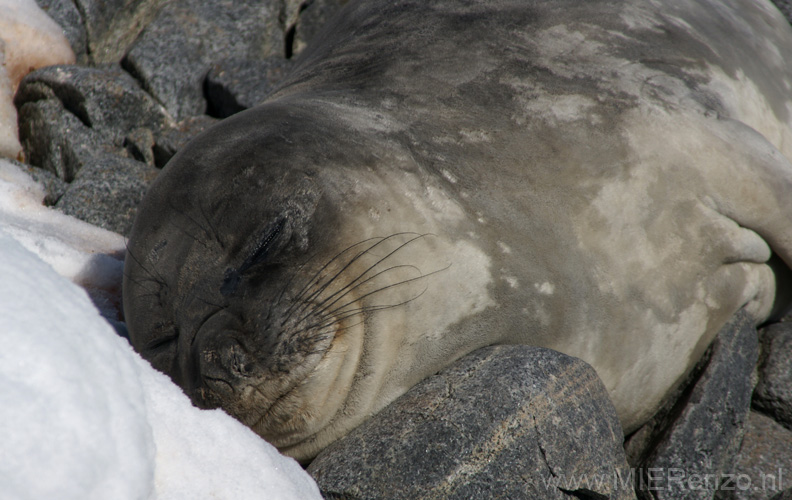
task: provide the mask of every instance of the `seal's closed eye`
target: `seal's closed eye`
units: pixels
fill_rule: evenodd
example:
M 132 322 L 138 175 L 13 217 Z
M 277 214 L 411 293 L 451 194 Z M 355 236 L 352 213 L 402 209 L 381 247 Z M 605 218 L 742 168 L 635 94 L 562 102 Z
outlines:
M 220 290 L 224 296 L 229 296 L 235 293 L 242 278 L 248 270 L 257 265 L 266 262 L 268 257 L 274 254 L 280 246 L 276 244 L 285 229 L 287 219 L 282 216 L 277 218 L 266 227 L 250 255 L 245 260 L 238 269 L 228 268 L 225 273 L 224 280 Z

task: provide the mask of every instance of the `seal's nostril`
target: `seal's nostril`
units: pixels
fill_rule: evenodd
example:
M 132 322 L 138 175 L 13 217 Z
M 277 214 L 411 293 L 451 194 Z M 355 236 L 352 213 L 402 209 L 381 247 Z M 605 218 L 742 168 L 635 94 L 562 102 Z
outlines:
M 253 359 L 241 343 L 232 337 L 230 333 L 226 333 L 227 338 L 219 347 L 219 362 L 228 374 L 234 377 L 247 377 L 251 376 L 253 369 Z

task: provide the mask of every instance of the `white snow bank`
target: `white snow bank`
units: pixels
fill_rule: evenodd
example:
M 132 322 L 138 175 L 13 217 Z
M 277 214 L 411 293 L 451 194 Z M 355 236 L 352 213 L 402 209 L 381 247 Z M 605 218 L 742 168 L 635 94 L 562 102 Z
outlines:
M 42 205 L 45 194 L 44 189 L 16 165 L 0 158 L 0 226 L 27 249 L 52 266 L 56 272 L 86 289 L 94 299 L 95 303 L 101 303 L 103 316 L 120 320 L 121 288 L 125 242 L 122 236 L 84 222 Z
M 224 412 L 198 410 L 166 376 L 154 370 L 103 320 L 83 289 L 56 272 L 59 268 L 67 277 L 90 276 L 92 280 L 109 283 L 120 278 L 115 265 L 92 265 L 100 250 L 114 249 L 119 237 L 33 203 L 42 193 L 18 168 L 0 160 L 0 423 L 0 499 L 196 499 L 302 499 L 321 498 L 315 484 L 296 462 L 279 454 L 274 448 Z

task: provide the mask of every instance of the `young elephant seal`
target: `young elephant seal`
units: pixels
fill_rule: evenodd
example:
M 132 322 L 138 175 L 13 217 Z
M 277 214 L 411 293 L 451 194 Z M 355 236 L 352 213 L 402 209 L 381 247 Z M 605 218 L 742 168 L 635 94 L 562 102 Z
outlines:
M 595 368 L 609 390 L 625 431 L 637 429 L 694 365 L 723 323 L 742 307 L 760 323 L 774 312 L 777 278 L 768 262 L 772 254 L 792 265 L 792 65 L 792 30 L 770 3 L 753 0 L 567 0 L 369 0 L 350 3 L 324 31 L 285 82 L 264 104 L 219 123 L 176 155 L 148 192 L 130 237 L 124 291 L 126 316 L 134 348 L 182 387 L 199 407 L 222 407 L 289 455 L 305 461 L 423 379 L 474 349 L 497 342 L 546 346 L 583 359 Z

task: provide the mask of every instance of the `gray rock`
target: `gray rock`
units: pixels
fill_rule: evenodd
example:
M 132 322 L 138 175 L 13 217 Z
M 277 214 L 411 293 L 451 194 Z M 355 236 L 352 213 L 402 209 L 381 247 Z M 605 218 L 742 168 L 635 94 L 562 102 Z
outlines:
M 53 206 L 65 192 L 69 185 L 54 174 L 47 170 L 29 165 L 15 162 L 29 174 L 33 180 L 40 184 L 45 190 L 46 194 L 43 202 L 45 206 Z
M 61 27 L 75 54 L 79 63 L 87 63 L 88 59 L 87 54 L 88 50 L 86 29 L 82 21 L 82 16 L 77 7 L 72 0 L 36 0 L 39 7 L 46 13 Z
M 130 130 L 148 128 L 157 133 L 165 126 L 171 125 L 173 121 L 162 107 L 141 89 L 135 80 L 117 65 L 108 65 L 100 68 L 92 68 L 77 66 L 52 66 L 35 71 L 24 78 L 15 97 L 15 104 L 20 108 L 26 103 L 46 99 L 57 99 L 65 109 L 75 116 L 87 127 L 92 129 L 117 147 L 122 147 L 125 138 Z
M 122 61 L 123 66 L 178 120 L 205 113 L 207 108 L 203 88 L 205 76 L 212 64 L 227 59 L 262 60 L 271 55 L 282 55 L 284 50 L 284 32 L 280 21 L 281 5 L 280 0 L 221 0 L 210 2 L 202 0 L 184 0 L 166 4 L 152 22 L 145 28 Z
M 712 499 L 723 475 L 731 470 L 745 431 L 745 425 L 750 409 L 750 399 L 754 384 L 753 372 L 758 356 L 758 344 L 756 331 L 752 321 L 744 312 L 739 312 L 722 329 L 710 347 L 709 354 L 698 367 L 700 375 L 682 394 L 666 417 L 668 424 L 656 427 L 651 441 L 654 445 L 640 462 L 639 496 L 643 498 L 668 499 Z
M 171 128 L 171 120 L 167 113 L 144 92 L 131 77 L 115 65 L 99 69 L 74 66 L 54 66 L 33 72 L 24 79 L 15 98 L 19 111 L 20 137 L 28 162 L 51 172 L 64 181 L 74 184 L 50 200 L 65 212 L 108 229 L 124 233 L 129 229 L 134 206 L 141 200 L 152 174 L 137 166 L 122 175 L 116 167 L 120 165 L 135 165 L 125 157 L 131 156 L 153 166 L 155 139 Z M 99 187 L 98 172 L 109 174 Z M 89 172 L 80 174 L 87 167 Z
M 734 467 L 720 487 L 716 499 L 721 500 L 764 500 L 786 488 L 792 487 L 792 433 L 768 417 L 757 412 L 751 412 L 748 419 L 745 436 Z
M 100 135 L 88 127 L 73 114 L 65 110 L 59 101 L 52 99 L 26 102 L 20 107 L 18 116 L 20 141 L 25 152 L 26 162 L 49 171 L 64 181 L 71 182 L 81 168 L 95 156 L 96 152 L 105 148 L 104 141 Z
M 117 63 L 123 56 L 145 26 L 151 22 L 162 7 L 169 0 L 74 0 L 83 16 L 83 22 L 87 29 L 89 55 L 93 63 Z
M 139 34 L 168 0 L 36 0 L 40 7 L 52 17 L 63 29 L 77 57 L 78 63 L 85 64 L 117 63 L 127 51 L 129 47 Z
M 153 150 L 155 145 L 155 137 L 151 130 L 147 128 L 137 128 L 128 133 L 124 141 L 124 145 L 131 158 L 148 164 L 153 166 L 155 162 L 154 154 Z
M 49 206 L 53 205 L 67 189 L 68 185 L 54 174 L 47 170 L 23 163 L 13 159 L 5 159 L 3 160 L 14 164 L 24 171 L 36 182 L 44 188 L 45 192 L 45 196 L 43 202 L 44 205 Z
M 474 352 L 416 386 L 377 415 L 322 452 L 308 468 L 326 498 L 374 499 L 535 498 L 557 499 L 580 498 L 634 498 L 633 486 L 622 448 L 622 431 L 606 390 L 592 368 L 582 361 L 550 350 L 525 346 L 494 346 Z
M 332 18 L 349 0 L 309 0 L 301 11 L 292 31 L 287 32 L 287 57 L 293 57 L 301 53 L 314 39 L 317 34 L 328 20 Z
M 241 60 L 237 59 L 225 60 L 213 65 L 206 77 L 205 88 L 208 105 L 207 111 L 209 115 L 219 118 L 224 118 L 243 110 L 251 108 L 265 99 L 292 65 L 291 61 L 280 56 L 274 56 L 261 60 Z
M 790 22 L 792 22 L 792 1 L 788 0 L 771 0 L 779 9 Z
M 758 368 L 759 380 L 753 398 L 753 406 L 772 417 L 787 428 L 792 429 L 792 322 L 782 322 L 768 326 L 761 331 L 762 359 Z
M 153 147 L 154 162 L 157 167 L 162 168 L 170 159 L 173 155 L 197 135 L 219 121 L 206 115 L 201 115 L 188 118 L 179 123 L 174 127 L 164 132 L 156 141 Z
M 90 223 L 124 235 L 130 231 L 136 212 L 137 206 L 142 199 L 148 186 L 160 171 L 155 168 L 138 161 L 107 154 L 96 158 L 94 162 L 83 167 L 64 195 L 60 198 L 55 207 L 68 214 Z
M 792 488 L 783 491 L 775 495 L 770 499 L 772 500 L 792 500 Z

